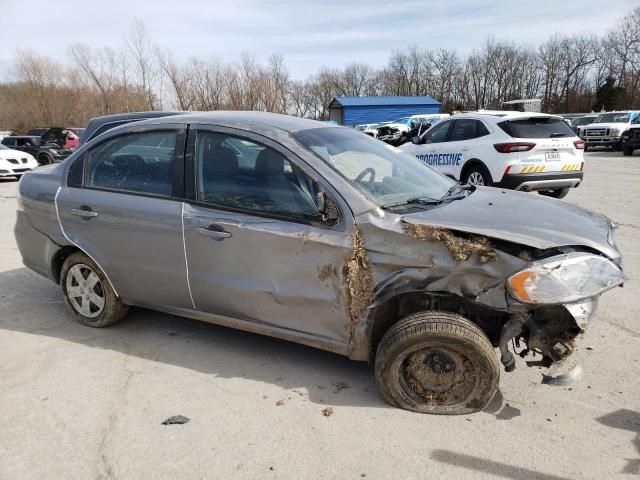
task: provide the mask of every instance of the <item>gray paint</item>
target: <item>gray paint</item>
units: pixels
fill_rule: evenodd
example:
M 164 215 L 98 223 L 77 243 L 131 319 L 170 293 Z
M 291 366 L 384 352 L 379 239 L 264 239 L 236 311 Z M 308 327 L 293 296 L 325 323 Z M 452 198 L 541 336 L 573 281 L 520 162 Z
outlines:
M 189 114 L 144 121 L 114 129 L 83 146 L 63 164 L 26 174 L 20 183 L 20 193 L 25 212 L 18 215 L 16 237 L 26 265 L 40 273 L 50 272 L 54 249 L 74 243 L 97 261 L 125 302 L 286 339 L 341 353 L 357 359 L 370 358 L 369 337 L 376 308 L 395 295 L 408 292 L 443 292 L 502 311 L 519 313 L 528 308 L 510 299 L 503 288 L 506 277 L 528 264 L 516 256 L 497 250 L 497 260 L 482 265 L 475 256 L 465 262 L 455 262 L 443 244 L 409 238 L 402 230 L 403 221 L 482 235 L 540 249 L 571 245 L 591 248 L 617 261 L 621 257 L 617 249 L 606 242 L 610 224 L 604 217 L 559 201 L 521 193 L 481 187 L 467 198 L 427 211 L 402 216 L 381 210 L 333 170 L 291 139 L 290 132 L 307 128 L 339 128 L 317 122 L 285 116 L 255 112 L 218 112 L 209 114 Z M 313 178 L 320 182 L 338 204 L 342 214 L 341 224 L 330 228 L 223 211 L 177 199 L 167 199 L 68 187 L 64 183 L 69 163 L 99 142 L 121 134 L 156 128 L 184 128 L 185 124 L 234 129 L 274 141 Z M 351 234 L 355 224 L 362 231 L 376 287 L 371 305 L 353 325 L 342 299 L 345 284 L 343 264 L 351 249 Z M 199 234 L 197 229 L 215 222 L 231 236 L 216 238 Z M 100 215 L 86 220 L 70 212 L 88 205 Z M 329 264 L 329 275 L 320 273 Z M 57 192 L 57 213 L 54 200 Z

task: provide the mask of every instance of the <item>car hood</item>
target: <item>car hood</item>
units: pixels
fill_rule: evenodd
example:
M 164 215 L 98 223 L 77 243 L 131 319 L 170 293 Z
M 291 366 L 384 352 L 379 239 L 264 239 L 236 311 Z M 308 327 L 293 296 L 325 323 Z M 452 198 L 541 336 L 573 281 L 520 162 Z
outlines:
M 0 152 L 0 159 L 19 158 L 29 158 L 30 156 L 29 154 L 18 150 L 10 149 L 1 149 Z
M 544 249 L 562 246 L 585 246 L 601 252 L 611 258 L 617 260 L 620 256 L 619 251 L 607 242 L 611 226 L 610 221 L 604 216 L 560 200 L 529 193 L 512 191 L 486 187 L 477 187 L 473 193 L 461 200 L 455 200 L 436 208 L 405 215 L 403 221 L 410 223 L 434 226 L 500 239 L 540 249 Z

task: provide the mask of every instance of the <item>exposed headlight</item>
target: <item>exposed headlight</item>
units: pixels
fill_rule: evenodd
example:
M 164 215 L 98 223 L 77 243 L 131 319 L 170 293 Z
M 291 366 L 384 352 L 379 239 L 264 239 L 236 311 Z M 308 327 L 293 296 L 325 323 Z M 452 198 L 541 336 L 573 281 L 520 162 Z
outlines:
M 620 269 L 611 261 L 601 256 L 577 252 L 554 257 L 535 263 L 530 267 L 510 277 L 507 283 L 510 293 L 521 302 L 535 304 L 561 304 L 573 302 L 598 295 L 623 283 L 627 279 Z

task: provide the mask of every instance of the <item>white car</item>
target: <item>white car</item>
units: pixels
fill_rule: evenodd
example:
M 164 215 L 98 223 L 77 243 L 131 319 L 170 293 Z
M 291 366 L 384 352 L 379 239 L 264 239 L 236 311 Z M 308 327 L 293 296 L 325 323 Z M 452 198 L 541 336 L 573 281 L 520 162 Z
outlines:
M 576 187 L 583 181 L 584 143 L 560 117 L 538 113 L 504 112 L 460 113 L 437 124 L 421 136 L 399 147 L 404 152 L 415 156 L 442 173 L 463 183 L 499 187 L 525 191 L 535 191 L 558 198 L 564 198 L 571 187 Z
M 585 149 L 597 146 L 609 146 L 619 150 L 622 148 L 622 135 L 630 126 L 633 121 L 640 117 L 640 111 L 622 111 L 618 112 L 609 112 L 598 115 L 594 122 L 579 129 L 578 133 L 581 138 L 586 141 Z
M 25 152 L 11 149 L 0 143 L 0 178 L 9 177 L 14 177 L 19 178 L 26 172 L 38 167 L 38 162 L 33 156 Z

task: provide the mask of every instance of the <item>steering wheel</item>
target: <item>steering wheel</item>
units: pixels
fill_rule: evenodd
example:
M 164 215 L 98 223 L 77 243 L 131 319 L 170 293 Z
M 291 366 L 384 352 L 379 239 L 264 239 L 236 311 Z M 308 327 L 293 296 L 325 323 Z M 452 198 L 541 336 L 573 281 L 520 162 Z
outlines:
M 373 168 L 369 167 L 365 169 L 355 178 L 354 182 L 364 185 L 365 183 L 371 185 L 374 183 L 375 177 L 375 171 Z M 371 176 L 367 182 L 363 182 L 364 177 L 368 174 Z

